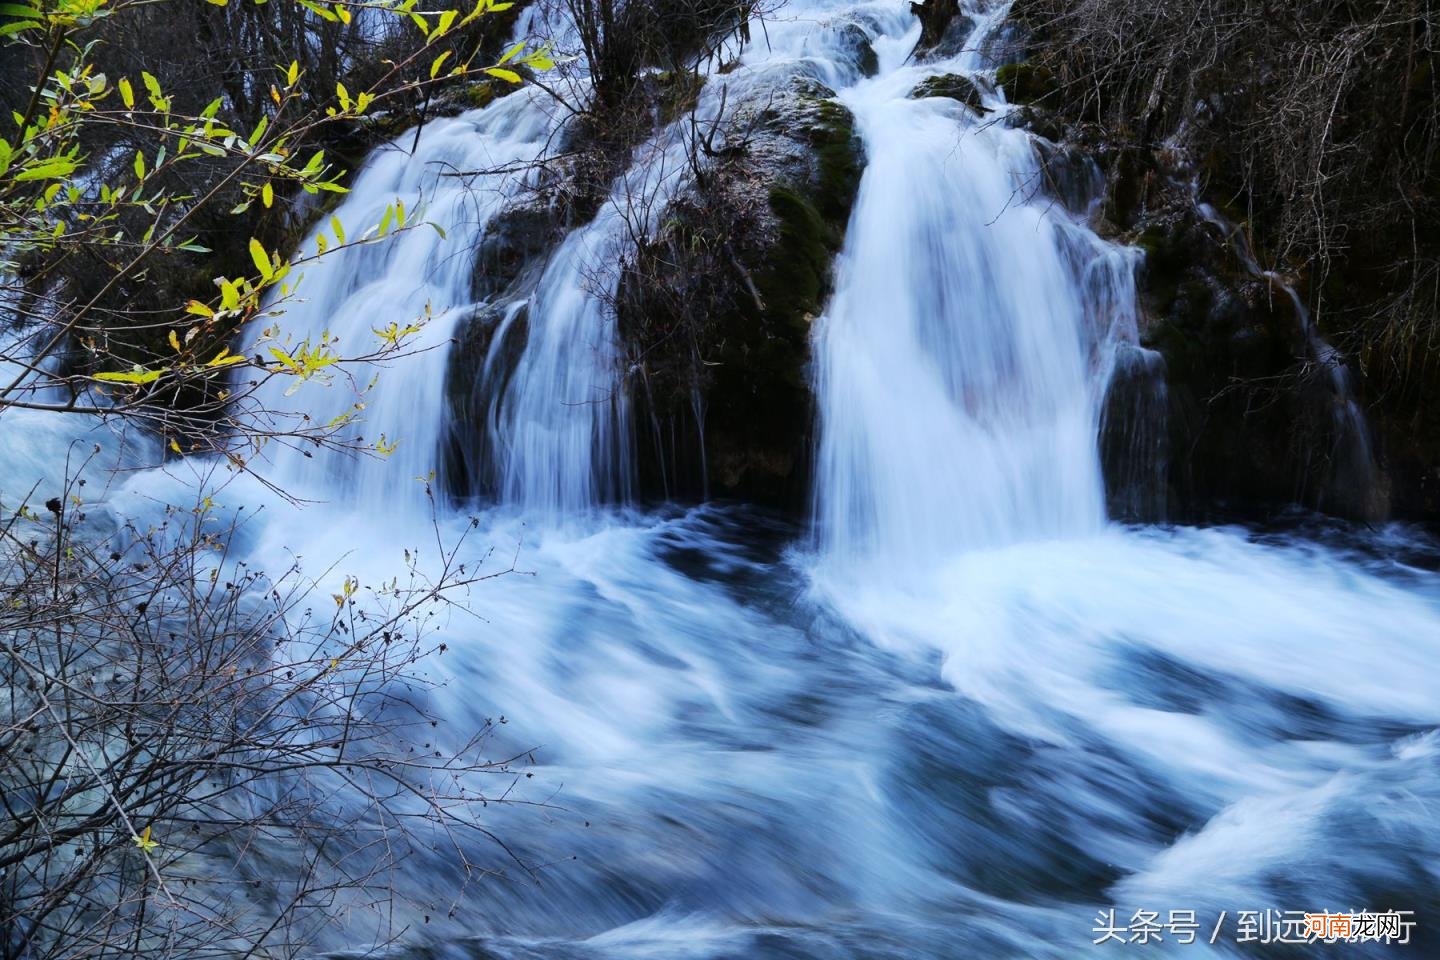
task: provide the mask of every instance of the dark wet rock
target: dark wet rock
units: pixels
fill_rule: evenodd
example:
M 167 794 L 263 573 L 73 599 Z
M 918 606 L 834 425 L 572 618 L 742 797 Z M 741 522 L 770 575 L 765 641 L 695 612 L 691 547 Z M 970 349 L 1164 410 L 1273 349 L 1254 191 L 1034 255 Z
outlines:
M 1353 439 L 1336 415 L 1335 383 L 1329 371 L 1315 363 L 1290 295 L 1276 284 L 1251 274 L 1218 227 L 1183 206 L 1173 212 L 1142 217 L 1143 229 L 1133 238 L 1148 254 L 1139 278 L 1145 321 L 1142 340 L 1164 357 L 1168 372 L 1171 465 L 1168 474 L 1180 518 L 1198 518 L 1217 504 L 1247 512 L 1296 502 L 1356 519 L 1373 519 L 1375 490 L 1365 489 L 1343 462 L 1345 448 Z
M 1119 105 L 1115 89 L 1100 93 L 1076 79 L 1075 50 L 1046 5 L 1020 0 L 1010 10 L 1015 23 L 1014 62 L 998 69 L 997 81 L 1012 102 L 1025 103 L 1006 119 L 1060 145 L 1090 154 L 1104 175 L 1104 201 L 1090 213 L 1101 234 L 1140 247 L 1147 254 L 1139 278 L 1143 342 L 1163 355 L 1167 371 L 1170 462 L 1166 487 L 1174 519 L 1266 514 L 1298 504 L 1350 518 L 1375 521 L 1388 513 L 1429 519 L 1440 515 L 1440 388 L 1384 353 L 1364 331 L 1395 281 L 1393 238 L 1381 231 L 1355 231 L 1331 261 L 1321 288 L 1284 237 L 1282 212 L 1294 198 L 1266 194 L 1246 163 L 1246 125 L 1234 123 L 1234 89 L 1214 89 L 1215 76 L 1203 72 L 1182 101 L 1151 93 L 1137 104 Z M 1320 332 L 1338 351 L 1320 345 L 1290 291 L 1320 316 Z M 1219 228 L 1196 209 L 1202 201 L 1215 206 L 1235 230 Z M 1257 274 L 1256 261 L 1289 275 L 1284 285 Z M 1422 348 L 1407 351 L 1423 370 L 1435 368 Z M 1261 244 L 1258 257 L 1237 247 Z
M 1063 124 L 1057 121 L 1052 113 L 1042 108 L 1027 106 L 1020 106 L 1010 111 L 1004 118 L 1008 126 L 1025 129 L 1039 137 L 1057 143 L 1067 139 L 1067 129 Z
M 1104 192 L 1104 180 L 1092 157 L 1086 151 L 1067 145 L 1056 144 L 1044 139 L 1036 138 L 1034 145 L 1046 194 L 1061 201 L 1071 213 L 1086 214 Z
M 879 67 L 878 57 L 872 45 L 873 36 L 861 23 L 847 20 L 833 24 L 831 28 L 837 35 L 837 46 L 845 52 L 845 60 L 862 76 L 868 77 L 877 74 Z
M 940 97 L 952 99 L 964 104 L 977 113 L 983 115 L 988 112 L 983 103 L 981 90 L 971 78 L 961 74 L 945 74 L 928 78 L 920 82 L 908 95 L 912 98 Z
M 524 300 L 509 300 L 480 306 L 458 324 L 446 371 L 446 393 L 451 411 L 441 456 L 444 489 L 457 500 L 493 494 L 497 488 L 489 428 L 495 404 L 501 397 L 521 357 L 528 337 L 528 312 Z
M 1119 346 L 1103 409 L 1100 431 L 1100 454 L 1106 482 L 1108 516 L 1127 522 L 1159 522 L 1169 517 L 1169 400 L 1165 361 L 1160 353 L 1131 345 Z
M 798 506 L 807 488 L 813 402 L 808 377 L 811 325 L 831 291 L 833 265 L 859 182 L 861 155 L 850 112 L 830 98 L 834 92 L 810 78 L 799 77 L 741 107 L 736 127 L 750 131 L 743 148 L 708 168 L 700 184 L 676 198 L 660 219 L 665 226 L 625 264 L 616 315 L 629 357 L 627 376 L 634 401 L 642 493 L 649 497 L 739 497 L 772 504 Z
M 911 10 L 921 21 L 921 34 L 912 56 L 919 59 L 942 58 L 950 56 L 961 51 L 974 29 L 974 21 L 962 14 L 958 0 L 923 0 L 911 3 Z
M 565 234 L 556 206 L 539 193 L 514 202 L 489 223 L 476 251 L 472 295 L 479 305 L 456 325 L 446 371 L 446 395 L 450 408 L 449 431 L 442 454 L 444 489 L 458 499 L 494 493 L 493 461 L 488 424 L 524 349 L 528 334 L 527 300 L 536 286 L 548 256 Z
M 1314 348 L 1287 290 L 1253 273 L 1235 239 L 1199 213 L 1190 170 L 1181 157 L 1162 145 L 1146 147 L 1106 135 L 1093 124 L 1064 124 L 1052 108 L 1029 106 L 1012 111 L 1008 120 L 1045 138 L 1037 146 L 1049 191 L 1076 213 L 1088 212 L 1101 235 L 1141 248 L 1145 257 L 1137 275 L 1142 345 L 1164 361 L 1164 416 L 1154 401 L 1160 388 L 1137 381 L 1130 372 L 1119 370 L 1104 414 L 1115 433 L 1100 437 L 1112 512 L 1133 519 L 1153 519 L 1159 503 L 1174 520 L 1203 520 L 1213 515 L 1262 514 L 1296 503 L 1359 520 L 1382 516 L 1386 481 L 1365 474 L 1332 372 L 1314 361 Z M 1149 461 L 1131 463 L 1127 456 L 1151 456 L 1137 448 L 1121 451 L 1126 442 L 1166 451 L 1164 472 L 1152 474 Z M 1136 420 L 1146 408 L 1165 422 L 1163 441 Z M 1011 71 L 1001 79 L 1024 87 L 1024 73 Z M 1137 487 L 1153 475 L 1151 491 Z M 1099 203 L 1081 202 L 1098 194 Z
M 555 246 L 563 236 L 563 225 L 554 207 L 537 198 L 512 205 L 496 216 L 487 226 L 476 251 L 472 296 L 478 301 L 491 299 L 514 285 L 526 267 Z

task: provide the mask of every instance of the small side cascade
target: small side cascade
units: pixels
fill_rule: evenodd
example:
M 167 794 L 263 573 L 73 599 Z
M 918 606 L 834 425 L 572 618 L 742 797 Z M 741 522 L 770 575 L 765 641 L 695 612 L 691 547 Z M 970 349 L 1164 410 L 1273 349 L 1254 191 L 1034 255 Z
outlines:
M 1328 409 L 1326 428 L 1312 446 L 1309 459 L 1320 461 L 1306 464 L 1305 475 L 1321 477 L 1312 499 L 1319 508 L 1371 522 L 1382 520 L 1389 515 L 1388 486 L 1374 453 L 1369 425 L 1356 397 L 1344 357 L 1323 338 L 1308 308 L 1290 282 L 1276 271 L 1263 269 L 1255 259 L 1245 235 L 1208 203 L 1196 204 L 1199 215 L 1219 229 L 1232 244 L 1246 270 L 1285 296 L 1292 306 L 1297 321 L 1304 362 L 1319 375 L 1306 378 L 1305 398 Z

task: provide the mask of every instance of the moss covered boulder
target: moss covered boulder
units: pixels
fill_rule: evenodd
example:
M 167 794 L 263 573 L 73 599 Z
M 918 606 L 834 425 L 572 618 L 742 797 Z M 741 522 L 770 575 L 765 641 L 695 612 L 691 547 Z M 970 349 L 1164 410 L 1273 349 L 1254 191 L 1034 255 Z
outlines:
M 1031 62 L 1020 62 L 1003 65 L 996 73 L 996 83 L 1004 91 L 1009 102 L 1022 105 L 1043 104 L 1058 97 L 1059 85 L 1053 72 L 1048 66 Z
M 909 97 L 913 99 L 936 97 L 952 99 L 965 105 L 977 113 L 983 115 L 988 112 L 983 103 L 981 90 L 972 79 L 962 74 L 945 74 L 928 78 L 922 81 L 910 92 Z
M 627 259 L 617 299 L 617 317 L 628 354 L 629 392 L 634 401 L 642 492 L 652 497 L 739 497 L 783 507 L 802 504 L 807 487 L 813 403 L 808 373 L 812 326 L 832 289 L 832 271 L 859 182 L 863 156 L 849 111 L 831 99 L 833 92 L 810 77 L 794 77 L 742 106 L 737 128 L 751 131 L 742 149 L 709 167 L 694 187 L 675 199 L 661 216 L 662 228 Z

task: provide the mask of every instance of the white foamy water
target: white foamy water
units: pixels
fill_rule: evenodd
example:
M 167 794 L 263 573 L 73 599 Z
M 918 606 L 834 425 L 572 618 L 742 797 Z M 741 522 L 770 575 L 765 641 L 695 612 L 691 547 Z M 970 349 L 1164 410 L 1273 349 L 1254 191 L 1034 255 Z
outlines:
M 971 51 L 931 64 L 909 60 L 919 27 L 904 1 L 792 4 L 727 79 L 733 95 L 800 72 L 823 77 L 855 115 L 868 160 L 829 306 L 814 333 L 820 432 L 813 529 L 732 507 L 634 513 L 619 505 L 632 467 L 606 287 L 623 230 L 608 206 L 551 251 L 527 305 L 525 349 L 486 426 L 498 487 L 464 560 L 498 572 L 517 554 L 519 571 L 476 587 L 435 626 L 449 650 L 430 667 L 445 684 L 433 697 L 454 737 L 504 714 L 494 756 L 534 749 L 522 796 L 557 808 L 495 807 L 491 827 L 545 868 L 540 875 L 479 883 L 457 918 L 416 926 L 436 956 L 476 958 L 1070 958 L 1089 951 L 1097 908 L 1230 910 L 1422 908 L 1440 881 L 1440 790 L 1434 729 L 1440 722 L 1440 550 L 1413 531 L 1187 529 L 1107 524 L 1096 436 L 1113 351 L 1136 337 L 1130 259 L 1038 191 L 1032 141 L 997 119 L 1007 107 L 990 91 L 986 123 L 953 101 L 907 97 L 925 76 L 966 71 L 989 92 L 989 63 Z M 432 308 L 422 352 L 385 368 L 364 412 L 364 433 L 401 441 L 388 460 L 274 451 L 266 476 L 322 502 L 298 509 L 239 479 L 216 492 L 216 515 L 249 515 L 240 556 L 258 567 L 286 567 L 298 554 L 326 596 L 347 574 L 371 584 L 392 577 L 407 550 L 428 570 L 438 565 L 420 478 L 440 468 L 449 336 L 470 309 L 473 245 L 518 187 L 499 175 L 471 189 L 436 173 L 533 157 L 554 122 L 537 98 L 517 93 L 482 110 L 428 124 L 412 157 L 409 134 L 370 159 L 338 213 L 352 232 L 400 195 L 447 232 L 420 229 L 312 266 L 282 324 L 294 337 L 339 335 L 342 349 Z M 183 463 L 132 478 L 110 509 L 135 515 L 195 495 L 207 465 Z M 635 155 L 630 181 L 673 190 L 673 144 L 663 133 Z M 270 400 L 326 419 L 349 408 L 355 395 L 342 381 Z M 862 78 L 843 43 L 845 22 L 861 24 L 879 54 L 879 73 Z M 444 852 L 412 861 L 402 881 L 412 892 L 445 887 Z M 1233 931 L 1217 945 L 1134 947 L 1157 955 L 1234 956 Z M 454 543 L 470 519 L 441 503 L 438 539 Z M 979 14 L 972 49 L 1004 16 L 998 4 Z M 502 866 L 503 855 L 469 850 L 480 864 Z

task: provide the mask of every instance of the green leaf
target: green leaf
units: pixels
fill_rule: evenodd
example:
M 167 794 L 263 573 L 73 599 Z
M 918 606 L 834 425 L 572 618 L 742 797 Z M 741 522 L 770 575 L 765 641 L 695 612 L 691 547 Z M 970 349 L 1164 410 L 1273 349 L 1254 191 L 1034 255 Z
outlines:
M 342 223 L 337 216 L 332 215 L 330 218 L 330 224 L 335 235 L 338 243 L 342 245 L 345 243 L 345 234 Z
M 31 20 L 22 20 L 13 22 L 0 26 L 0 37 L 5 37 L 20 33 L 27 30 L 38 29 L 42 27 L 41 23 Z
M 64 157 L 55 157 L 25 169 L 15 175 L 13 179 L 18 182 L 58 178 L 67 176 L 78 167 L 78 163 L 73 159 Z
M 503 65 L 509 61 L 525 48 L 525 41 L 520 41 L 508 49 L 499 61 L 497 65 Z
M 285 366 L 296 373 L 304 373 L 303 368 L 293 357 L 278 347 L 271 346 L 268 351 Z
M 442 12 L 439 17 L 437 24 L 427 39 L 427 44 L 438 39 L 446 33 L 453 24 L 458 15 L 458 10 L 450 9 Z
M 555 62 L 552 58 L 548 56 L 548 50 L 543 49 L 534 52 L 523 58 L 520 62 L 534 70 L 539 71 L 547 71 L 555 68 Z

